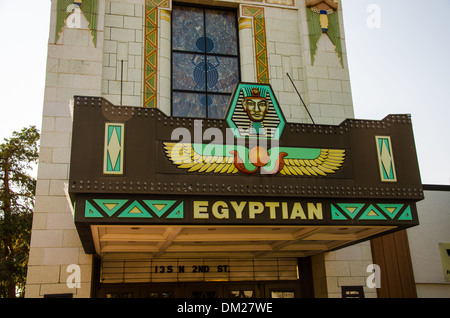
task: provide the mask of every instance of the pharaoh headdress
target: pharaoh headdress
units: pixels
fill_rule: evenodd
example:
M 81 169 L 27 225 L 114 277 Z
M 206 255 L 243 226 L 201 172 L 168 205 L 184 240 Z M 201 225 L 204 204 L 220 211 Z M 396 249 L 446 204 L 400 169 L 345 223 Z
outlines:
M 254 87 L 245 87 L 240 90 L 238 99 L 235 110 L 231 119 L 239 130 L 241 137 L 247 136 L 254 137 L 258 136 L 272 138 L 274 137 L 276 129 L 280 123 L 280 120 L 274 108 L 272 99 L 267 89 L 261 86 L 257 88 L 259 92 L 259 96 L 258 97 L 266 99 L 268 106 L 268 110 L 264 118 L 261 122 L 255 122 L 251 120 L 244 108 L 243 102 L 246 98 L 254 96 Z

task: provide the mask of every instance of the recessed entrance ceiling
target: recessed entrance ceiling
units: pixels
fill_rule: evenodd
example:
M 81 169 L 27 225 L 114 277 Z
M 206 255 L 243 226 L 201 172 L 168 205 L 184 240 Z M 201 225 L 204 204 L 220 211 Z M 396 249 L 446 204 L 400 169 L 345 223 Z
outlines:
M 303 257 L 330 250 L 369 238 L 375 235 L 394 229 L 396 227 L 364 226 L 338 227 L 334 226 L 213 226 L 175 226 L 121 225 L 91 225 L 96 253 L 103 258 L 119 256 L 159 258 L 242 258 L 275 257 Z

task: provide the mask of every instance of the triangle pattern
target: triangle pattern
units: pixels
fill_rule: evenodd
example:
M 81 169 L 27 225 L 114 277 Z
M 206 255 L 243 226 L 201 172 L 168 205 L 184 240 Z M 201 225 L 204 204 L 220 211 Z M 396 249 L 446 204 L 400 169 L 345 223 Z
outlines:
M 366 204 L 362 203 L 338 203 L 337 205 L 352 219 L 354 219 L 364 206 Z
M 333 220 L 347 220 L 347 218 L 333 205 L 331 205 L 331 215 Z
M 166 217 L 168 218 L 175 219 L 173 218 L 179 219 L 183 219 L 184 217 L 184 211 L 183 202 L 182 202 Z
M 386 217 L 376 208 L 371 204 L 364 212 L 359 219 L 362 220 L 386 220 Z
M 386 213 L 391 219 L 394 219 L 401 209 L 403 208 L 404 204 L 378 204 L 378 207 L 380 207 L 382 211 Z
M 136 201 L 135 201 L 123 211 L 118 217 L 121 218 L 125 217 L 130 218 L 152 218 L 151 214 L 144 208 L 143 208 L 141 204 Z
M 94 199 L 94 201 L 107 215 L 111 217 L 124 205 L 129 201 L 125 199 Z
M 85 217 L 88 218 L 103 218 L 103 216 L 90 202 L 86 200 L 85 205 Z
M 171 208 L 176 201 L 174 200 L 143 200 L 146 205 L 149 206 L 152 211 L 159 217 L 160 217 Z
M 412 215 L 410 206 L 408 206 L 404 211 L 400 217 L 399 216 L 398 220 L 407 221 L 412 221 Z

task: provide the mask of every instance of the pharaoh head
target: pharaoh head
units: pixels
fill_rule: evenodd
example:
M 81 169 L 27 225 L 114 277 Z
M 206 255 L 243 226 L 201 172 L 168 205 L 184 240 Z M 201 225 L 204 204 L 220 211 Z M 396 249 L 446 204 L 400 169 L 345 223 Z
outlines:
M 251 92 L 251 96 L 245 97 L 243 104 L 245 110 L 249 118 L 254 122 L 259 122 L 263 121 L 268 111 L 269 106 L 267 101 L 265 97 L 260 97 L 260 93 L 258 88 L 253 88 Z

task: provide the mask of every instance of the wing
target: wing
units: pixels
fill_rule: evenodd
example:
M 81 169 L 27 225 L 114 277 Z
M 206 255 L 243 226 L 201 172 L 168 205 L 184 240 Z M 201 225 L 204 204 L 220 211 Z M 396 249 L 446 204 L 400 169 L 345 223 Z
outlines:
M 311 63 L 314 64 L 315 56 L 317 49 L 318 42 L 322 34 L 322 31 L 320 23 L 320 18 L 319 14 L 314 13 L 309 7 L 306 11 L 308 24 L 309 35 L 310 49 L 311 59 Z
M 98 10 L 99 4 L 98 0 L 92 0 L 90 1 L 84 1 L 82 5 L 82 10 L 85 16 L 85 17 L 89 23 L 88 26 L 91 31 L 91 36 L 92 34 L 94 46 L 98 45 L 97 44 L 97 30 Z
M 196 172 L 215 173 L 228 174 L 237 173 L 238 171 L 234 164 L 234 157 L 225 151 L 217 151 L 218 155 L 207 155 L 199 153 L 192 143 L 178 143 L 164 142 L 165 152 L 170 161 L 180 169 L 185 169 L 189 172 Z M 203 145 L 199 145 L 201 150 Z
M 281 174 L 285 175 L 304 176 L 302 175 L 313 176 L 326 176 L 334 173 L 338 171 L 341 167 L 344 162 L 345 158 L 345 150 L 327 149 L 320 149 L 320 154 L 316 158 L 312 159 L 305 159 L 292 157 L 288 155 L 283 159 L 284 165 L 280 172 Z
M 338 12 L 335 11 L 335 12 L 329 15 L 328 16 L 329 23 L 327 35 L 328 35 L 331 41 L 334 45 L 335 46 L 335 50 L 339 58 L 342 67 L 344 67 L 343 62 L 341 39 L 338 16 Z
M 60 34 L 63 30 L 63 28 L 65 24 L 65 20 L 67 19 L 71 12 L 67 12 L 67 9 L 69 5 L 73 5 L 73 1 L 71 0 L 59 0 L 61 1 L 57 1 L 57 9 L 56 26 L 55 39 L 55 43 L 58 41 Z

